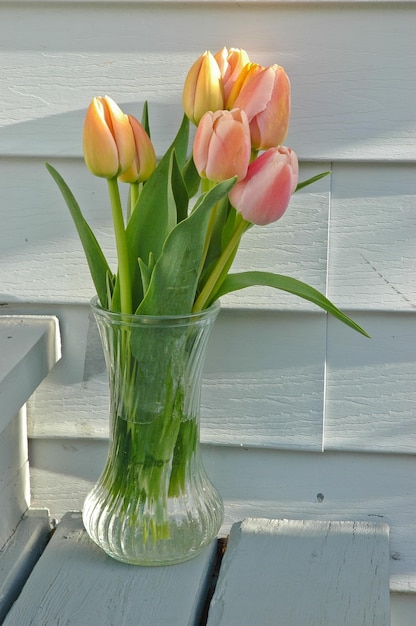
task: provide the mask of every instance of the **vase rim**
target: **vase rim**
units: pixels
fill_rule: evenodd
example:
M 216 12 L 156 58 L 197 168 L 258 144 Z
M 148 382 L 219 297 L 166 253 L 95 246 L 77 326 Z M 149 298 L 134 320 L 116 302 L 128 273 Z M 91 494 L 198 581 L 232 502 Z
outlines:
M 101 306 L 98 296 L 96 294 L 90 301 L 90 306 L 95 314 L 109 319 L 115 322 L 126 323 L 139 323 L 156 324 L 170 321 L 174 324 L 186 324 L 190 321 L 195 321 L 212 317 L 216 317 L 220 309 L 220 302 L 218 299 L 213 303 L 209 307 L 198 312 L 192 312 L 187 314 L 163 315 L 135 314 L 127 314 L 111 311 Z

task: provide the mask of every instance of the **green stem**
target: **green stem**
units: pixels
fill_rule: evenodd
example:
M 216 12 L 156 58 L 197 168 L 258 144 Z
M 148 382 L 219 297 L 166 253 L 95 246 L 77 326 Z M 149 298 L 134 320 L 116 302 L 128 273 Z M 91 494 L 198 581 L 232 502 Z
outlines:
M 131 183 L 130 186 L 130 199 L 129 212 L 128 219 L 131 219 L 130 218 L 133 213 L 139 197 L 140 193 L 140 183 Z
M 112 212 L 118 261 L 118 268 L 120 287 L 120 301 L 121 313 L 132 314 L 131 282 L 126 234 L 121 203 L 118 185 L 117 178 L 107 179 Z
M 220 256 L 205 284 L 194 304 L 193 308 L 193 312 L 199 312 L 204 308 L 212 295 L 217 289 L 219 280 L 230 258 L 232 258 L 238 247 L 242 236 L 250 225 L 239 213 L 236 216 L 236 225 L 233 233 L 227 245 Z

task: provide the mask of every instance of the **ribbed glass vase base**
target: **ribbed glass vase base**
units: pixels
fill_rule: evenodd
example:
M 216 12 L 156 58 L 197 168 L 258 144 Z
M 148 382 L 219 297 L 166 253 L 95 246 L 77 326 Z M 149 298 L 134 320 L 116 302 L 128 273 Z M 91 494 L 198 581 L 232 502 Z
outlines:
M 89 536 L 111 557 L 123 562 L 136 565 L 151 566 L 176 564 L 193 558 L 206 548 L 217 536 L 223 520 L 223 505 L 219 494 L 207 479 L 202 492 L 194 492 L 182 498 L 171 498 L 163 504 L 164 521 L 155 522 L 158 518 L 157 502 L 153 511 L 137 511 L 137 506 L 132 503 L 124 510 L 103 506 L 107 493 L 97 485 L 88 496 L 84 504 L 83 521 Z
M 92 306 L 101 336 L 108 373 L 110 392 L 110 424 L 109 447 L 106 463 L 100 478 L 86 499 L 83 511 L 83 521 L 89 536 L 111 557 L 124 562 L 140 565 L 164 565 L 178 563 L 196 556 L 218 535 L 223 519 L 223 505 L 220 495 L 208 478 L 201 459 L 199 436 L 199 422 L 201 377 L 207 341 L 219 309 L 218 304 L 197 314 L 170 317 L 123 315 L 103 310 L 94 302 Z

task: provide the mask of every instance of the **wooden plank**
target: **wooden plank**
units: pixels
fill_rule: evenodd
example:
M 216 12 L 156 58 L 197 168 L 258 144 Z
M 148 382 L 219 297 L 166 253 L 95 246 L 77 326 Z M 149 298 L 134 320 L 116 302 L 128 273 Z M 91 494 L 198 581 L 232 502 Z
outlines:
M 416 594 L 391 594 L 390 598 L 391 614 L 391 626 L 414 626 L 416 611 Z
M 413 406 L 415 401 L 416 375 L 414 314 L 407 312 L 394 313 L 353 311 L 353 316 L 373 335 L 370 341 L 335 320 L 317 314 L 240 310 L 225 308 L 220 314 L 210 341 L 203 381 L 201 414 L 202 418 L 201 437 L 205 443 L 315 450 L 323 449 L 369 451 L 413 454 L 416 450 Z M 88 307 L 62 307 L 58 309 L 66 351 L 60 366 L 36 392 L 28 406 L 30 437 L 104 438 L 108 436 L 108 387 L 105 368 L 94 321 L 88 321 Z M 56 421 L 56 410 L 63 417 Z
M 155 122 L 153 136 L 160 153 L 167 145 L 182 114 L 181 95 L 184 77 L 194 59 L 206 48 L 216 51 L 226 45 L 247 48 L 254 61 L 267 65 L 276 62 L 286 67 L 291 78 L 293 91 L 292 126 L 287 140 L 304 159 L 401 160 L 413 161 L 416 156 L 414 129 L 411 124 L 416 96 L 412 60 L 415 53 L 414 23 L 416 6 L 414 2 L 306 2 L 301 5 L 295 2 L 252 3 L 218 2 L 180 3 L 180 11 L 176 2 L 103 2 L 98 13 L 94 3 L 70 3 L 57 1 L 46 3 L 1 3 L 0 31 L 3 100 L 0 115 L 2 155 L 79 156 L 81 152 L 79 130 L 86 107 L 92 96 L 107 93 L 136 113 L 145 98 L 151 103 Z
M 328 319 L 328 341 L 325 415 L 324 422 L 324 448 L 336 450 L 377 451 L 415 454 L 416 448 L 415 415 L 416 391 L 416 313 L 384 314 L 367 314 L 359 313 L 357 318 L 372 336 L 372 340 L 364 340 Z
M 235 624 L 242 626 L 262 625 L 321 626 L 386 626 L 390 625 L 389 601 L 388 538 L 388 525 L 343 521 L 339 522 L 249 519 L 233 526 L 209 612 L 207 626 L 217 626 Z
M 353 164 L 335 163 L 332 168 L 332 180 L 329 243 L 328 296 L 341 306 L 353 309 L 384 311 L 415 311 L 416 301 L 416 283 L 414 279 L 416 263 L 416 248 L 415 244 L 416 218 L 415 208 L 416 182 L 413 166 L 378 163 L 361 167 Z
M 322 429 L 325 353 L 325 319 L 322 314 L 308 316 L 304 313 L 276 313 L 269 311 L 242 311 L 226 309 L 220 313 L 211 338 L 204 372 L 201 413 L 202 417 L 202 440 L 211 443 L 292 447 L 320 450 L 322 446 Z M 67 349 L 59 371 L 39 389 L 29 403 L 29 432 L 31 437 L 108 437 L 108 385 L 100 341 L 93 319 L 88 327 L 88 308 L 84 309 L 84 321 L 80 312 L 68 307 L 59 314 Z M 71 342 L 71 326 L 76 325 L 77 342 Z M 56 410 L 63 417 L 56 421 Z
M 153 568 L 133 566 L 118 562 L 105 555 L 88 537 L 83 527 L 80 513 L 68 513 L 57 527 L 56 531 L 46 549 L 34 569 L 17 601 L 4 621 L 4 626 L 20 626 L 24 624 L 37 623 L 43 626 L 55 626 L 59 624 L 91 624 L 150 626 L 159 626 L 165 623 L 175 626 L 190 626 L 195 623 L 202 610 L 216 548 L 215 542 L 203 553 L 194 559 L 179 565 Z
M 28 451 L 26 421 L 26 413 L 23 407 L 0 433 L 0 553 L 6 543 L 13 534 L 22 516 L 30 504 Z
M 59 324 L 56 317 L 36 316 L 24 316 L 2 315 L 0 319 L 0 397 L 1 401 L 0 422 L 0 433 L 18 411 L 26 402 L 36 388 L 60 358 Z
M 414 522 L 416 515 L 416 495 L 410 480 L 416 473 L 416 455 L 334 452 L 323 453 L 284 451 L 261 448 L 204 445 L 202 449 L 204 464 L 210 477 L 224 498 L 226 515 L 222 534 L 227 534 L 233 523 L 247 517 L 287 518 L 291 519 L 380 521 L 390 525 L 391 568 L 391 591 L 416 595 L 416 544 L 414 540 Z M 91 439 L 33 440 L 30 445 L 32 495 L 33 505 L 39 507 L 50 506 L 52 517 L 60 518 L 67 510 L 82 508 L 84 499 L 104 466 L 108 442 Z
M 18 596 L 32 569 L 46 546 L 50 533 L 49 516 L 47 510 L 31 510 L 26 513 L 7 543 L 0 551 L 0 624 L 3 620 Z
M 0 249 L 5 252 L 0 267 L 0 281 L 4 301 L 13 305 L 16 301 L 36 303 L 51 302 L 58 304 L 67 303 L 76 304 L 89 302 L 94 290 L 86 260 L 76 230 L 62 196 L 41 160 L 13 159 L 4 163 L 0 169 L 0 187 L 3 191 L 5 221 L 0 233 Z M 327 264 L 327 242 L 330 176 L 293 196 L 290 207 L 281 220 L 266 227 L 255 227 L 246 234 L 234 266 L 236 272 L 255 268 L 295 276 L 325 292 Z M 92 177 L 81 160 L 73 161 L 54 159 L 53 163 L 65 176 L 97 237 L 112 268 L 116 269 L 115 246 L 106 181 Z M 267 288 L 250 288 L 223 298 L 224 306 L 264 309 L 278 308 L 316 311 L 315 306 L 283 292 Z M 330 170 L 330 164 L 313 165 L 306 163 L 301 166 L 302 181 L 320 172 Z M 28 206 L 27 199 L 34 187 L 37 193 Z M 81 139 L 82 123 L 77 133 Z

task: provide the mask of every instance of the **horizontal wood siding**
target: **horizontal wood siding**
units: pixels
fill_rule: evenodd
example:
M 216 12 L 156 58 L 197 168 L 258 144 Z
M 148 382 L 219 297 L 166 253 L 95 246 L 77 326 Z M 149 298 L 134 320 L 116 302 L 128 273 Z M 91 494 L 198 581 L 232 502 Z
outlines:
M 63 358 L 28 403 L 33 498 L 37 506 L 49 507 L 57 517 L 67 508 L 80 507 L 87 489 L 101 467 L 107 434 L 108 386 L 98 335 L 87 305 L 94 291 L 75 228 L 44 163 L 49 160 L 67 179 L 113 266 L 115 255 L 105 182 L 89 175 L 82 160 L 81 131 L 86 108 L 93 95 L 111 95 L 128 112 L 140 116 L 143 102 L 149 100 L 153 139 L 160 156 L 171 140 L 182 116 L 181 93 L 186 72 L 199 53 L 226 45 L 246 48 L 252 59 L 262 64 L 279 63 L 286 68 L 292 83 L 292 121 L 286 143 L 295 149 L 301 161 L 301 179 L 331 169 L 331 175 L 296 195 L 284 217 L 275 224 L 248 232 L 236 260 L 236 270 L 259 268 L 299 277 L 325 293 L 367 329 L 373 339 L 365 339 L 324 314 L 311 304 L 270 289 L 251 288 L 225 297 L 209 348 L 202 398 L 202 433 L 208 465 L 226 498 L 228 522 L 241 519 L 241 515 L 352 517 L 380 516 L 391 525 L 393 589 L 416 592 L 414 537 L 414 487 L 416 443 L 416 281 L 416 160 L 415 1 L 261 1 L 194 0 L 88 1 L 51 0 L 38 3 L 0 0 L 0 300 L 2 312 L 58 315 L 63 341 Z

